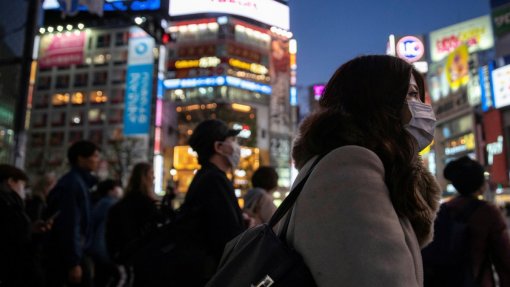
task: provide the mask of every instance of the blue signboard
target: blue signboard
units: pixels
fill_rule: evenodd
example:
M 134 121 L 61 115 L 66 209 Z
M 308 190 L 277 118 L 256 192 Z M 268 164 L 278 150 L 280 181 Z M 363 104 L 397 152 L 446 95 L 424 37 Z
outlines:
M 153 57 L 152 53 L 154 46 L 154 39 L 147 36 L 140 28 L 136 27 L 131 29 L 131 35 L 145 35 L 140 37 L 130 38 L 129 44 L 128 63 L 126 78 L 125 111 L 124 109 L 124 135 L 140 135 L 149 133 L 151 116 L 151 111 L 153 76 Z
M 494 69 L 494 65 L 492 62 L 487 65 L 479 68 L 479 82 L 481 90 L 481 103 L 482 111 L 487 112 L 490 108 L 494 107 L 494 92 L 492 82 L 492 72 Z
M 272 87 L 268 85 L 241 79 L 236 77 L 228 76 L 217 76 L 215 77 L 203 77 L 197 78 L 175 79 L 168 79 L 164 81 L 164 87 L 167 89 L 179 89 L 201 87 L 208 87 L 221 86 L 225 85 L 259 93 L 270 95 L 272 91 Z

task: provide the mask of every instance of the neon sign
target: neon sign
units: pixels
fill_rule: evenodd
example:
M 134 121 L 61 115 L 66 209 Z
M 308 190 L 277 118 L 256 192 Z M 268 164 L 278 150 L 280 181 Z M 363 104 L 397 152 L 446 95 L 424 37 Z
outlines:
M 186 88 L 207 87 L 211 87 L 227 85 L 227 86 L 234 87 L 251 91 L 270 95 L 272 91 L 271 86 L 254 82 L 249 81 L 234 77 L 230 76 L 218 76 L 216 77 L 204 77 L 198 78 L 176 79 L 168 79 L 164 81 L 164 87 L 167 89 L 182 89 Z
M 229 59 L 229 65 L 233 67 L 239 68 L 245 70 L 247 70 L 254 73 L 263 75 L 267 74 L 269 70 L 264 66 L 256 63 L 248 63 L 240 60 L 234 59 Z

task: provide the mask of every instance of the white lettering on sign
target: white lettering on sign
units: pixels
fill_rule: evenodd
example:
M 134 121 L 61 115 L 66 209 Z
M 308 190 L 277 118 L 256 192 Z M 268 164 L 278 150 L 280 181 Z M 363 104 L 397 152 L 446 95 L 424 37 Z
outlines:
M 509 12 L 505 14 L 494 18 L 494 21 L 496 25 L 498 28 L 504 25 L 510 24 L 510 12 Z
M 492 143 L 487 144 L 486 148 L 488 155 L 488 164 L 491 165 L 493 164 L 493 159 L 495 155 L 498 155 L 503 153 L 503 138 L 500 134 L 500 136 L 498 136 L 497 141 Z

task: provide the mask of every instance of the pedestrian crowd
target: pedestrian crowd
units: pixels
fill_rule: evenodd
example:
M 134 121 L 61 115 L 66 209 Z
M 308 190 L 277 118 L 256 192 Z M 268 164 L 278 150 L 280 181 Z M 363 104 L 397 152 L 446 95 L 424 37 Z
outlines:
M 510 287 L 510 239 L 504 216 L 494 205 L 481 199 L 488 186 L 483 166 L 467 156 L 448 162 L 443 175 L 458 190 L 458 196 L 440 205 L 441 190 L 434 177 L 424 166 L 418 153 L 434 141 L 435 117 L 432 107 L 426 103 L 424 78 L 409 63 L 392 56 L 373 55 L 358 57 L 340 66 L 329 81 L 319 102 L 319 110 L 305 119 L 294 142 L 292 157 L 299 172 L 290 193 L 299 188 L 298 195 L 284 218 L 285 224 L 274 225 L 275 239 L 299 255 L 306 267 L 314 286 L 383 286 L 422 287 L 459 286 Z M 167 196 L 160 198 L 154 190 L 154 171 L 151 163 L 141 162 L 133 166 L 125 190 L 121 182 L 110 179 L 99 182 L 95 176 L 101 157 L 101 149 L 90 141 L 81 140 L 72 144 L 67 153 L 70 170 L 58 179 L 51 173 L 45 174 L 33 184 L 22 170 L 7 164 L 0 165 L 0 286 L 8 286 L 220 286 L 215 280 L 233 251 L 231 240 L 238 242 L 255 227 L 267 224 L 278 210 L 270 194 L 278 188 L 278 175 L 274 167 L 262 166 L 252 176 L 252 188 L 243 196 L 244 205 L 241 209 L 232 182 L 233 174 L 241 158 L 240 147 L 236 140 L 239 130 L 230 129 L 225 122 L 213 119 L 198 123 L 189 139 L 189 145 L 197 153 L 200 166 L 187 190 L 184 201 L 178 210 L 173 210 L 171 201 L 175 195 L 170 185 Z M 280 286 L 272 274 L 265 274 L 261 282 L 252 282 L 252 286 Z M 26 197 L 25 188 L 30 182 L 32 193 Z M 215 285 L 208 285 L 212 277 Z

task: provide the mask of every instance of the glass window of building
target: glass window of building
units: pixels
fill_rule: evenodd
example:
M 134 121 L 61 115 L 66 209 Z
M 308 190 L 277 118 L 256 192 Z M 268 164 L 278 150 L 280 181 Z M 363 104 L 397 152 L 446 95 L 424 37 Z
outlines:
M 68 93 L 57 93 L 52 96 L 52 105 L 55 106 L 66 106 L 68 102 L 69 104 L 70 98 L 70 94 Z
M 74 105 L 83 105 L 85 102 L 85 97 L 83 92 L 74 92 L 71 97 L 71 103 Z
M 111 54 L 107 53 L 103 54 L 98 54 L 93 57 L 93 63 L 97 66 L 107 65 L 108 63 L 111 59 Z
M 102 110 L 100 109 L 90 109 L 88 112 L 88 120 L 89 124 L 94 125 L 102 124 L 104 121 L 105 116 Z
M 68 143 L 73 143 L 75 142 L 83 139 L 83 132 L 81 131 L 71 131 L 69 132 Z
M 70 76 L 67 74 L 63 75 L 58 75 L 56 79 L 56 88 L 68 88 L 70 83 Z
M 113 71 L 112 76 L 112 80 L 111 78 L 112 84 L 118 84 L 125 83 L 126 77 L 126 70 L 124 69 L 117 69 Z
M 61 131 L 51 132 L 49 142 L 50 146 L 60 146 L 63 144 L 64 140 L 64 132 Z
M 122 122 L 123 120 L 123 109 L 118 109 L 118 108 L 116 109 L 110 109 L 108 116 L 109 120 L 108 122 L 111 124 L 117 124 Z
M 48 164 L 55 167 L 59 166 L 64 162 L 65 154 L 66 156 L 66 151 L 63 149 L 54 149 L 50 150 L 48 154 L 49 154 Z M 63 133 L 62 134 L 62 138 L 61 143 L 55 146 L 62 146 L 64 142 Z
M 33 113 L 32 116 L 32 127 L 35 128 L 39 128 L 46 127 L 47 121 L 47 114 L 39 113 Z
M 127 63 L 128 55 L 128 51 L 126 50 L 122 50 L 124 51 L 120 51 L 113 54 L 113 61 L 115 65 L 118 65 Z
M 93 81 L 93 85 L 105 85 L 107 84 L 108 76 L 108 72 L 106 71 L 98 71 L 94 73 Z
M 83 116 L 83 112 L 81 111 L 74 111 L 70 113 L 70 125 L 73 126 L 79 126 L 83 125 L 83 120 L 84 120 Z
M 66 125 L 65 124 L 66 114 L 65 112 L 53 112 L 51 116 L 51 125 L 55 127 L 62 126 Z
M 101 129 L 97 130 L 90 130 L 89 135 L 89 140 L 99 145 L 102 145 L 103 137 L 103 130 L 99 130 Z
M 33 102 L 34 108 L 46 108 L 48 107 L 49 99 L 49 95 L 44 93 L 36 93 L 35 95 L 34 93 Z
M 31 146 L 36 147 L 41 147 L 45 145 L 46 143 L 46 133 L 42 132 L 40 133 L 32 133 L 31 137 L 30 138 Z
M 111 94 L 110 100 L 112 104 L 117 104 L 122 103 L 124 102 L 124 98 L 125 90 L 122 88 L 118 88 L 116 89 L 112 89 Z
M 117 32 L 115 35 L 115 46 L 124 46 L 128 44 L 129 38 L 129 32 L 127 31 L 125 32 Z
M 97 38 L 96 48 L 106 48 L 110 46 L 111 38 L 110 34 L 102 34 L 104 35 L 99 35 Z
M 93 104 L 101 104 L 106 103 L 108 99 L 106 93 L 100 90 L 95 90 L 97 91 L 92 91 L 90 94 L 90 103 Z
M 47 75 L 49 76 L 40 76 L 38 77 L 37 88 L 39 90 L 45 90 L 50 89 L 51 85 L 51 76 Z
M 74 86 L 77 87 L 83 87 L 88 85 L 88 73 L 76 73 L 74 77 Z

